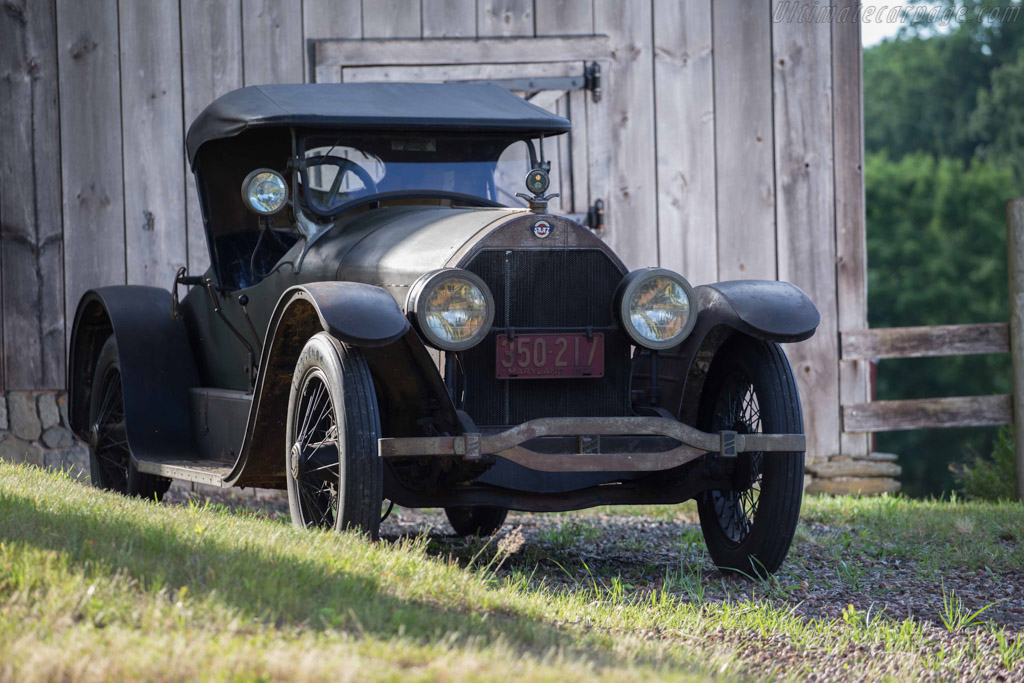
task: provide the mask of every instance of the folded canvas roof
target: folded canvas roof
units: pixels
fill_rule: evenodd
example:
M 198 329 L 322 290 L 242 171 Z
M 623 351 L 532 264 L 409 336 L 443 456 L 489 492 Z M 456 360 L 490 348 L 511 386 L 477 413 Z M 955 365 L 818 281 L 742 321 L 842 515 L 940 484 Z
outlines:
M 229 92 L 213 102 L 200 113 L 188 131 L 186 145 L 190 164 L 194 164 L 197 151 L 205 142 L 235 136 L 249 129 L 276 127 L 343 128 L 354 130 L 476 130 L 528 135 L 553 135 L 570 131 L 571 125 L 568 120 L 538 107 L 496 85 L 467 83 L 425 84 L 421 83 L 341 83 L 250 86 Z

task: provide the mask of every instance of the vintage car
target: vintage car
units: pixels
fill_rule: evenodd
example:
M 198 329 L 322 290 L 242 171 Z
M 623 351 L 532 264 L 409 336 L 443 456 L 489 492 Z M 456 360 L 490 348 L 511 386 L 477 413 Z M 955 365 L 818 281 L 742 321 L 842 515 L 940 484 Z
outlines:
M 774 572 L 791 543 L 801 504 L 805 449 L 800 403 L 791 368 L 778 344 L 810 338 L 820 320 L 815 306 L 799 288 L 782 282 L 734 281 L 693 288 L 681 275 L 662 268 L 628 269 L 598 235 L 578 222 L 547 212 L 550 163 L 543 158 L 543 140 L 569 132 L 570 123 L 493 84 L 280 84 L 241 88 L 216 99 L 193 122 L 186 140 L 204 221 L 211 265 L 202 275 L 179 270 L 170 290 L 132 285 L 97 288 L 85 294 L 77 308 L 69 350 L 70 421 L 91 449 L 91 480 L 97 487 L 157 499 L 175 478 L 219 486 L 285 488 L 295 525 L 357 529 L 373 538 L 390 506 L 443 507 L 457 534 L 491 534 L 503 525 L 508 510 L 561 511 L 610 504 L 670 504 L 696 498 L 709 553 L 722 568 Z

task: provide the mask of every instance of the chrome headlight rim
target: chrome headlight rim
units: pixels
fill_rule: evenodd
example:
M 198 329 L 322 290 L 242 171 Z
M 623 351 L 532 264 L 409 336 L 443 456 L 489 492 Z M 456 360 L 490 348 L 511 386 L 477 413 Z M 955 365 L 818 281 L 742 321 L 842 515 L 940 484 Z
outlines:
M 696 297 L 692 285 L 681 275 L 665 268 L 652 267 L 635 270 L 629 273 L 618 287 L 615 298 L 615 310 L 622 326 L 634 344 L 652 350 L 662 350 L 674 347 L 683 342 L 694 329 L 697 319 Z M 645 283 L 655 278 L 666 278 L 679 285 L 687 297 L 689 312 L 687 319 L 679 333 L 669 339 L 661 340 L 651 340 L 640 333 L 631 323 L 630 302 L 635 292 Z
M 257 168 L 250 172 L 245 178 L 241 186 L 241 194 L 244 204 L 249 211 L 261 216 L 270 216 L 278 213 L 286 207 L 288 203 L 288 184 L 283 175 L 279 172 L 273 169 L 267 168 Z M 279 180 L 283 193 L 280 203 L 277 207 L 269 211 L 262 211 L 253 200 L 252 186 L 257 179 L 261 174 L 269 174 L 275 177 Z
M 492 329 L 495 312 L 495 305 L 493 296 L 485 282 L 477 275 L 467 270 L 456 268 L 446 268 L 425 273 L 413 284 L 407 297 L 406 310 L 417 331 L 428 345 L 439 350 L 457 352 L 470 349 L 484 340 Z M 456 278 L 469 282 L 479 290 L 484 300 L 484 322 L 479 331 L 467 340 L 455 342 L 438 337 L 429 326 L 427 319 L 426 301 L 438 286 Z

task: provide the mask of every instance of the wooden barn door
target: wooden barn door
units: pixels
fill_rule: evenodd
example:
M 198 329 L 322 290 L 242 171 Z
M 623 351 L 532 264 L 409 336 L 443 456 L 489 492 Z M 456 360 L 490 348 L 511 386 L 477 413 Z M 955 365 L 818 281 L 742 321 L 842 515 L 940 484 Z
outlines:
M 596 230 L 604 226 L 604 208 L 609 196 L 610 166 L 610 134 L 607 106 L 603 104 L 602 74 L 607 73 L 607 47 L 602 36 L 576 39 L 559 39 L 561 43 L 576 43 L 577 50 L 547 50 L 542 44 L 553 40 L 533 38 L 470 41 L 456 40 L 409 41 L 315 41 L 313 74 L 318 82 L 465 82 L 490 83 L 506 88 L 542 108 L 567 118 L 573 123 L 573 132 L 545 141 L 543 156 L 552 163 L 552 192 L 560 194 L 549 204 L 552 212 L 570 216 Z M 525 193 L 523 179 L 528 166 L 524 157 L 522 177 L 500 179 L 499 183 Z M 507 203 L 520 206 L 522 201 L 511 197 Z M 545 54 L 558 55 L 550 61 L 542 59 Z M 476 48 L 465 55 L 470 44 Z M 481 54 L 473 56 L 483 46 Z

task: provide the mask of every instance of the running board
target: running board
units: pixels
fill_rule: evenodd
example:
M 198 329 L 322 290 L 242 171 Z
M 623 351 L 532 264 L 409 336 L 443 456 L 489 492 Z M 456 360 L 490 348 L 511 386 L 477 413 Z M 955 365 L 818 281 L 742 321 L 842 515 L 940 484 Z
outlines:
M 207 460 L 136 460 L 136 467 L 141 472 L 173 479 L 185 480 L 224 488 L 228 486 L 224 483 L 224 479 L 230 472 L 233 466 L 229 463 Z

